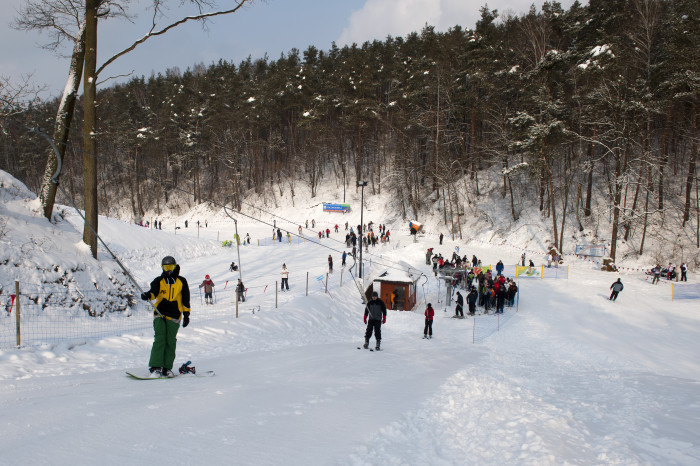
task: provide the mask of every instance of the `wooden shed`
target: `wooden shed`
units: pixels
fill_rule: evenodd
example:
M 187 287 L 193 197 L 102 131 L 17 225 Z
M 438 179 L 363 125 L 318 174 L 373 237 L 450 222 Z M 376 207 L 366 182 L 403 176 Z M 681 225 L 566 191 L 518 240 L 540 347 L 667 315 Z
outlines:
M 388 309 L 401 310 L 412 310 L 416 303 L 416 297 L 417 281 L 420 275 L 412 275 L 401 271 L 394 270 L 385 272 L 375 279 L 372 285 L 373 291 L 377 291 L 380 297 L 384 302 Z

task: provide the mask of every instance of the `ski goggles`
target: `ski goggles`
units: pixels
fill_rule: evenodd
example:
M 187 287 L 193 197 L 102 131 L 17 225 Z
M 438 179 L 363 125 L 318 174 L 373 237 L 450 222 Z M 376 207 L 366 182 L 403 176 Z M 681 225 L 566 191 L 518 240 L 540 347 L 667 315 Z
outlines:
M 174 270 L 176 266 L 175 264 L 165 264 L 167 265 L 162 265 L 162 269 L 165 271 L 166 271 L 170 272 Z

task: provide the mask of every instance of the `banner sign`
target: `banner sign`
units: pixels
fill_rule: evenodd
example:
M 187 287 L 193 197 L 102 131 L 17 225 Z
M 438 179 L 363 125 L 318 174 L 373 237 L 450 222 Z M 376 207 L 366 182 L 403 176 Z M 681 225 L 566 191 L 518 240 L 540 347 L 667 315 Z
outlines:
M 606 245 L 597 245 L 587 244 L 585 245 L 576 245 L 576 255 L 593 256 L 602 257 L 606 255 Z
M 541 267 L 516 266 L 516 277 L 523 277 L 542 278 L 541 271 Z
M 326 212 L 338 212 L 347 213 L 351 211 L 351 208 L 349 204 L 335 204 L 323 203 L 323 211 Z

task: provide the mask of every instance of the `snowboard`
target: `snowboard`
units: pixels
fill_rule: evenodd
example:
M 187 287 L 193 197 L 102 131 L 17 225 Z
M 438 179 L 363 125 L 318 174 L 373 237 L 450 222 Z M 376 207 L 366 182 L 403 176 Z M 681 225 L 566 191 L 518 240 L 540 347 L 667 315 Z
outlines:
M 211 377 L 215 375 L 214 371 L 206 371 L 198 372 L 194 374 L 190 373 L 182 374 L 175 372 L 174 373 L 173 377 L 167 377 L 163 376 L 155 377 L 151 377 L 149 371 L 139 370 L 132 370 L 130 371 L 126 371 L 125 373 L 132 378 L 138 380 L 151 380 L 168 379 L 182 377 L 188 378 L 191 377 Z

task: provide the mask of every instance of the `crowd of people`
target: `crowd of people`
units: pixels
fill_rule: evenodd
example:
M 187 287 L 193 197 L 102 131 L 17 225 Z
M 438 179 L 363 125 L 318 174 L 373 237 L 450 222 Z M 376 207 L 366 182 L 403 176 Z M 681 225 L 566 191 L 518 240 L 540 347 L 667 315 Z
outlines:
M 462 291 L 468 293 L 466 297 L 470 315 L 475 315 L 477 306 L 484 309 L 484 313 L 488 313 L 491 309 L 495 309 L 495 313 L 503 313 L 504 307 L 513 305 L 519 288 L 513 279 L 504 276 L 504 263 L 499 260 L 495 267 L 496 271 L 495 276 L 490 267 L 484 267 L 481 262 L 474 254 L 470 261 L 466 255 L 461 256 L 454 251 L 451 258 L 447 260 L 440 254 L 433 254 L 433 248 L 429 248 L 426 253 L 426 264 L 432 264 L 434 273 L 436 277 L 440 274 L 450 279 L 449 283 L 456 294 L 455 318 L 463 318 L 464 297 Z

